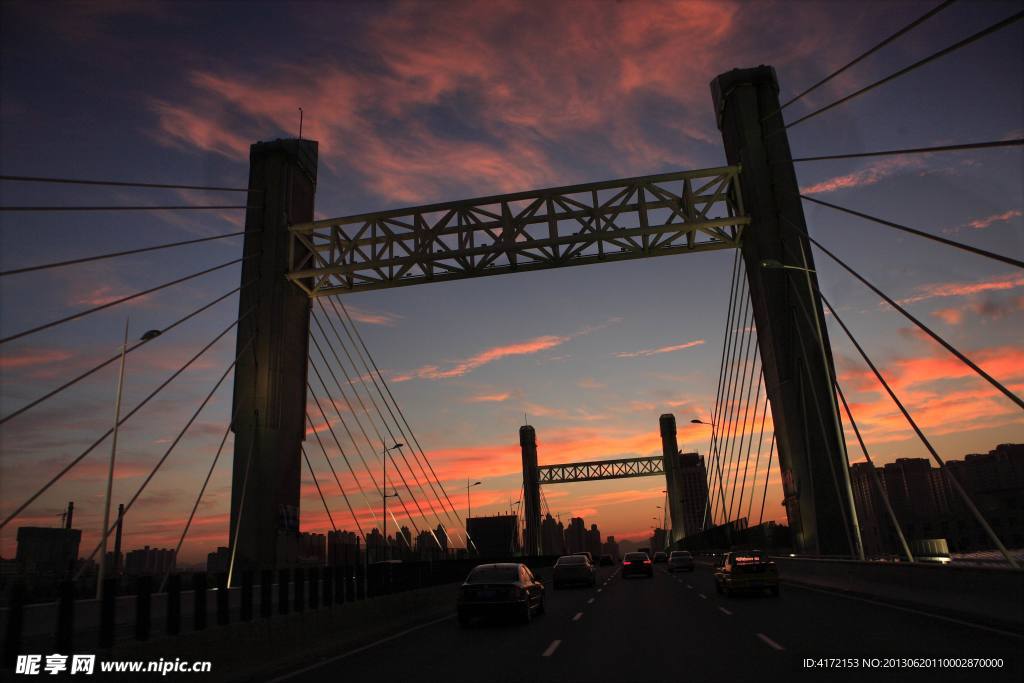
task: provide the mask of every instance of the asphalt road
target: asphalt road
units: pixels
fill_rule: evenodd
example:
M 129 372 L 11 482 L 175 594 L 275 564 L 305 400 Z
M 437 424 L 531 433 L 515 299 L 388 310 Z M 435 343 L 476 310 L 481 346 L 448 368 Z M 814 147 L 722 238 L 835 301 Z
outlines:
M 1024 680 L 1024 638 L 839 595 L 783 585 L 781 596 L 717 596 L 711 570 L 698 567 L 694 573 L 669 575 L 659 566 L 653 578 L 622 578 L 617 568 L 601 568 L 598 588 L 546 590 L 547 613 L 527 625 L 488 622 L 461 629 L 453 618 L 443 619 L 393 638 L 294 672 L 287 680 L 301 682 L 330 680 L 381 681 L 511 682 L 516 681 L 726 681 L 979 681 Z M 901 664 L 899 658 L 1003 658 L 1003 668 L 939 668 L 940 661 L 928 669 L 882 668 Z M 846 658 L 844 669 L 805 666 L 804 658 Z

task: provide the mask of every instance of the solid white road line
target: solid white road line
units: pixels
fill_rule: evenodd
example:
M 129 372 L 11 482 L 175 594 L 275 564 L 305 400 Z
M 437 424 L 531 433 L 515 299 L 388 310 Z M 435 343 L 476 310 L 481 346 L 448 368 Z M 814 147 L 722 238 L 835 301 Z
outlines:
M 734 613 L 729 610 L 725 608 L 720 606 L 719 609 L 722 612 L 727 615 L 731 615 Z
M 583 614 L 582 612 L 578 612 L 573 618 L 572 620 L 574 621 L 578 621 L 582 618 Z
M 542 654 L 542 657 L 550 657 L 555 651 L 559 646 L 562 641 L 560 640 L 554 640 Z
M 707 597 L 705 594 L 701 593 L 699 593 L 699 597 L 702 599 L 707 599 Z
M 588 600 L 588 604 L 591 604 L 595 602 L 595 598 L 591 598 Z
M 784 650 L 784 648 L 773 640 L 764 634 L 760 632 L 756 634 L 759 639 L 764 642 L 775 650 L 780 651 Z
M 276 678 L 272 679 L 267 683 L 278 683 L 292 678 L 307 672 L 378 646 L 430 626 L 452 619 L 456 615 L 449 615 L 413 627 L 350 651 L 318 662 L 301 669 L 295 670 Z M 555 641 L 552 651 L 560 641 Z

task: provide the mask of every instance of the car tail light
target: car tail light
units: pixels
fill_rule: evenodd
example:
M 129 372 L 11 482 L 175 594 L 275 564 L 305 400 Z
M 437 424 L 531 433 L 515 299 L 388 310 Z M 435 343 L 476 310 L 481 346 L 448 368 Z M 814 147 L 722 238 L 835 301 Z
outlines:
M 650 564 L 651 564 L 651 560 L 647 559 L 649 560 L 644 560 L 643 562 L 645 565 Z

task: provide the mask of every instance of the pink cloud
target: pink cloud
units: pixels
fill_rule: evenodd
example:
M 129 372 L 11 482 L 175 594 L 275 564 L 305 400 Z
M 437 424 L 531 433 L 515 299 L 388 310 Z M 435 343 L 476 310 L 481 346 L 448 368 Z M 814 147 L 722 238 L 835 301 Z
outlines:
M 1024 275 L 1008 274 L 977 282 L 959 282 L 937 283 L 922 285 L 915 288 L 918 293 L 897 301 L 901 304 L 909 304 L 936 298 L 961 297 L 985 292 L 1009 290 L 1020 287 L 1024 287 Z
M 801 192 L 805 194 L 815 194 L 833 192 L 838 190 L 873 185 L 890 176 L 898 173 L 909 168 L 918 168 L 922 166 L 922 162 L 918 159 L 905 157 L 895 157 L 872 163 L 863 169 L 844 175 L 835 177 L 801 188 Z
M 630 352 L 619 352 L 615 354 L 618 357 L 623 358 L 646 357 L 661 354 L 674 352 L 690 348 L 704 344 L 706 340 L 700 339 L 681 344 L 666 346 L 658 348 L 642 350 Z
M 1018 217 L 1021 217 L 1024 213 L 1020 210 L 1015 209 L 973 220 L 966 223 L 964 227 L 980 230 L 999 222 L 1006 222 Z
M 511 392 L 500 392 L 502 393 L 476 395 L 468 398 L 467 401 L 475 403 L 496 402 L 502 402 L 507 400 L 511 397 Z
M 435 365 L 426 365 L 415 370 L 392 377 L 391 381 L 396 382 L 408 381 L 412 379 L 445 379 L 462 376 L 482 366 L 506 357 L 533 354 L 558 346 L 568 341 L 570 337 L 546 335 L 523 342 L 493 347 L 464 360 L 456 361 L 454 365 L 446 369 L 442 369 Z
M 0 370 L 9 370 L 61 362 L 71 358 L 73 354 L 68 351 L 52 349 L 50 350 L 38 349 L 24 351 L 10 355 L 0 356 Z
M 347 308 L 349 313 L 354 320 L 365 324 L 388 326 L 393 326 L 401 317 L 394 314 L 383 312 L 374 312 L 350 305 Z

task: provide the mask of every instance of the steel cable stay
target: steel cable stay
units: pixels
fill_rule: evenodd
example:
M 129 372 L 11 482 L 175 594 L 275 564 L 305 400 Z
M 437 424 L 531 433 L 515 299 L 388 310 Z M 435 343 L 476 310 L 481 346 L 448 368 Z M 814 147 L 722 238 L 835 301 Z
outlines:
M 326 355 L 323 351 L 315 336 L 311 330 L 310 337 L 324 364 L 335 383 L 341 396 L 349 410 L 355 420 L 358 427 L 371 451 L 377 452 L 364 428 L 359 417 L 336 375 Z M 324 339 L 326 344 L 330 349 L 345 377 L 363 408 L 366 413 L 372 427 L 377 435 L 383 450 L 387 447 L 380 433 L 376 428 L 369 413 L 366 409 L 354 387 L 351 378 L 348 374 L 333 348 L 328 342 L 326 334 L 315 313 L 311 311 L 312 318 Z M 424 521 L 427 522 L 427 517 L 401 471 L 401 468 L 397 468 L 403 483 Z M 356 447 L 355 439 L 341 415 L 339 410 L 339 416 L 353 446 L 359 451 L 358 445 Z M 406 460 L 406 465 L 414 476 L 414 481 L 420 489 L 420 492 L 426 500 L 426 493 L 415 478 L 415 474 L 408 465 Z M 437 542 L 439 547 L 441 547 L 432 529 L 431 528 L 430 532 Z M 435 512 L 435 517 L 440 521 Z M 380 419 L 384 420 L 382 414 Z
M 442 484 L 434 471 L 432 466 L 410 425 L 409 424 L 400 406 L 395 399 L 360 334 L 347 310 L 342 302 L 339 303 L 346 319 L 348 320 L 349 326 L 345 325 L 344 320 L 333 300 L 334 299 L 330 299 L 331 306 L 334 311 L 339 323 L 355 349 L 363 364 L 375 388 L 388 410 L 388 411 L 406 442 L 408 444 L 411 436 L 411 441 L 418 449 L 423 462 L 426 462 L 431 474 L 433 475 L 438 487 L 445 498 L 454 515 L 454 519 L 457 526 L 461 524 L 458 514 Z M 414 458 L 413 458 L 439 503 L 446 516 L 451 519 L 429 477 L 423 468 L 423 464 L 416 456 L 416 451 L 410 445 Z M 403 429 L 391 407 L 377 383 L 378 377 L 405 426 L 405 429 Z M 466 530 L 466 539 L 459 539 L 467 548 L 472 544 L 472 540 Z M 346 353 L 352 363 L 357 376 L 359 372 L 347 351 L 345 346 L 342 342 L 342 348 Z M 328 322 L 337 335 L 337 333 L 329 315 L 326 315 Z M 442 531 L 447 536 L 449 535 L 447 529 L 441 524 Z M 369 364 L 372 364 L 374 370 L 371 373 Z M 326 309 L 321 302 L 321 307 L 326 314 Z M 366 355 L 364 357 L 360 351 L 360 346 Z M 372 396 L 367 388 L 367 394 Z M 457 536 L 460 536 L 457 531 L 456 532 Z M 351 332 L 348 330 L 351 326 Z M 365 388 L 365 379 L 363 382 Z
M 130 205 L 75 205 L 53 206 L 9 206 L 0 206 L 0 212 L 49 212 L 72 211 L 152 211 L 185 210 L 232 210 L 258 208 L 263 208 L 259 205 Z
M 823 294 L 819 292 L 819 297 L 833 317 L 843 330 L 862 358 L 872 371 L 877 380 L 881 384 L 946 477 L 954 489 L 970 511 L 972 515 L 1011 566 L 1017 570 L 1018 565 L 974 503 L 970 496 L 946 465 L 944 461 L 924 434 L 900 399 L 834 308 Z
M 120 352 L 68 381 L 56 388 L 7 415 L 0 418 L 1 425 L 36 406 L 81 381 L 120 358 Z M 220 302 L 232 295 L 245 289 L 258 281 L 258 277 L 226 293 L 168 325 L 160 330 L 160 336 Z M 127 347 L 125 351 L 126 355 L 140 347 L 151 342 L 154 338 L 140 340 Z
M 834 379 L 834 387 L 840 398 L 845 412 L 858 441 L 865 459 L 870 467 L 869 471 L 873 482 L 881 497 L 888 516 L 896 532 L 901 547 L 909 562 L 914 562 L 914 557 L 908 545 L 887 493 L 883 485 L 846 399 L 838 380 Z
M 1020 146 L 1024 144 L 1024 138 L 1011 138 L 1003 140 L 912 148 L 851 153 L 844 153 L 793 158 L 770 162 L 776 164 L 783 164 L 829 160 L 840 160 L 884 156 L 896 156 L 912 154 L 926 154 L 949 151 L 960 151 Z
M 911 64 L 845 96 L 813 111 L 789 123 L 770 135 L 775 134 L 819 115 L 851 100 L 933 61 L 969 45 L 983 38 L 1015 23 L 1024 17 L 1024 10 L 1014 14 L 979 31 L 964 39 Z
M 1008 257 L 975 247 L 953 240 L 919 230 L 864 213 L 801 194 L 801 199 L 811 202 L 870 221 L 908 233 L 944 244 L 958 249 L 1005 263 L 1020 268 L 1024 268 L 1024 261 Z
M 313 422 L 307 411 L 306 416 L 309 426 L 322 450 L 326 461 L 336 482 L 349 510 L 360 536 L 363 538 L 364 547 L 366 543 L 366 537 L 359 522 L 346 491 L 342 485 L 338 476 L 331 462 L 325 446 L 320 436 L 313 423 Z M 349 464 L 349 468 L 355 480 L 354 471 Z M 358 488 L 358 480 L 356 482 Z M 346 465 L 348 463 L 346 458 Z
M 334 409 L 350 440 L 358 455 L 366 468 L 368 473 L 372 472 L 361 451 L 356 444 L 353 436 L 343 418 L 327 385 L 312 359 L 310 359 L 310 364 L 321 383 L 327 395 L 327 399 Z M 410 523 L 416 530 L 419 534 L 419 528 L 415 523 L 405 504 L 405 502 L 400 496 L 396 496 L 405 512 Z M 382 484 L 383 490 L 378 486 L 378 492 L 383 496 L 387 496 L 387 491 L 386 480 Z M 399 469 L 399 474 L 401 478 L 401 472 Z M 371 480 L 375 481 L 371 475 Z M 396 525 L 399 523 L 395 520 Z M 385 453 L 382 457 L 386 457 Z M 402 479 L 404 484 L 404 476 Z
M 362 495 L 375 524 L 380 523 L 375 513 L 374 509 L 361 485 L 348 457 L 341 445 L 327 416 L 310 382 L 307 381 L 307 387 L 336 445 L 352 475 L 359 491 Z M 381 490 L 371 472 L 364 460 L 364 466 L 368 475 L 376 490 L 378 495 L 381 495 Z M 396 524 L 398 520 L 394 520 Z
M 972 361 L 890 297 L 880 290 L 841 259 L 796 225 L 784 215 L 780 215 L 783 222 L 800 235 L 806 238 L 845 270 L 858 280 L 942 346 L 1022 409 L 1024 409 L 1024 402 L 1015 394 Z
M 717 475 L 716 488 L 718 495 L 712 497 L 711 522 L 714 527 L 719 508 L 724 510 L 724 492 L 723 485 L 725 474 L 723 470 L 723 445 L 725 438 L 722 432 L 727 432 L 727 428 L 732 412 L 731 399 L 735 377 L 736 361 L 736 353 L 739 347 L 740 311 L 744 303 L 744 295 L 740 293 L 743 286 L 742 269 L 737 272 L 736 288 L 733 293 L 735 297 L 734 317 L 727 320 L 726 341 L 727 350 L 725 358 L 725 381 L 721 388 L 721 405 L 713 420 L 716 425 L 712 447 Z
M 760 399 L 763 382 L 763 369 L 759 364 L 758 371 L 758 381 L 757 388 L 754 399 L 754 410 L 751 417 L 749 437 L 747 443 L 747 452 L 744 461 L 744 469 L 737 502 L 737 518 L 741 517 L 743 500 L 746 492 L 746 483 L 750 458 L 752 451 L 754 426 L 757 421 L 757 415 L 758 409 L 761 403 Z M 746 520 L 749 527 L 749 515 Z M 764 421 L 762 416 L 762 430 Z
M 429 478 L 419 459 L 417 459 L 415 450 L 413 448 L 409 434 L 412 434 L 413 440 L 416 436 L 411 433 L 411 426 L 408 434 L 399 422 L 395 414 L 377 383 L 377 381 L 367 362 L 366 358 L 360 351 L 359 346 L 356 342 L 356 339 L 349 330 L 349 327 L 345 325 L 345 321 L 339 313 L 333 301 L 331 301 L 332 306 L 335 310 L 339 325 L 341 326 L 360 359 L 367 375 L 361 375 L 359 370 L 353 358 L 349 353 L 345 344 L 341 339 L 340 335 L 334 325 L 326 309 L 321 301 L 321 308 L 324 312 L 327 320 L 330 326 L 335 333 L 341 347 L 352 366 L 354 372 L 363 385 L 368 397 L 374 405 L 381 420 L 394 440 L 394 435 L 390 430 L 388 424 L 380 410 L 378 405 L 372 394 L 369 390 L 365 377 L 369 376 L 373 383 L 374 387 L 388 411 L 395 425 L 405 442 L 413 452 L 413 458 L 419 468 L 423 477 L 427 482 L 438 503 L 451 522 L 451 517 L 445 508 L 444 504 Z M 358 330 L 354 327 L 354 322 L 348 315 L 347 311 L 342 303 L 342 308 L 345 312 L 345 316 L 347 317 L 352 328 L 358 336 Z M 365 406 L 362 402 L 357 391 L 354 392 L 361 405 L 366 410 Z M 370 356 L 368 348 L 363 344 L 366 354 L 372 361 L 372 356 Z M 421 488 L 423 486 L 419 484 L 419 479 L 413 471 L 414 479 Z M 405 459 L 404 452 L 402 449 L 398 449 L 404 460 Z M 406 466 L 412 471 L 411 467 L 406 459 Z M 444 531 L 444 526 L 440 519 L 438 521 Z M 459 521 L 456 514 L 456 524 Z M 359 338 L 360 344 L 362 341 L 361 336 Z M 382 376 L 380 381 L 384 382 Z M 387 394 L 391 395 L 389 389 Z M 394 406 L 398 407 L 396 401 Z M 375 362 L 373 367 L 376 368 Z M 391 400 L 394 401 L 393 395 Z M 440 486 L 439 480 L 437 485 Z M 408 423 L 405 424 L 408 428 Z M 441 487 L 443 493 L 443 487 Z
M 744 441 L 748 436 L 752 439 L 752 428 L 748 431 L 748 420 L 754 374 L 757 367 L 756 350 L 757 352 L 756 336 L 752 330 L 745 328 L 747 353 L 743 368 L 744 374 L 741 378 L 741 390 L 737 397 L 740 401 L 745 390 L 746 397 L 743 401 L 743 418 L 739 419 L 739 408 L 737 404 L 737 413 L 736 428 L 738 432 L 735 447 L 734 466 L 727 513 L 727 522 L 734 522 L 733 511 L 737 485 L 739 478 L 739 461 L 743 451 Z M 745 372 L 749 365 L 750 370 L 749 375 Z M 749 328 L 753 325 L 748 323 Z M 750 308 L 752 314 L 752 304 Z
M 63 267 L 102 260 L 178 247 L 213 241 L 250 234 L 255 234 L 262 231 L 239 231 L 231 233 L 174 242 L 128 250 L 107 253 L 98 255 L 42 264 L 4 271 L 0 271 L 0 277 L 22 274 Z
M 770 477 L 772 455 L 774 454 L 776 439 L 775 432 L 773 428 L 770 450 L 768 456 L 768 462 L 765 477 L 765 485 L 763 491 L 762 502 L 759 517 L 758 527 L 763 523 L 763 516 L 765 505 L 767 490 Z
M 0 339 L 0 345 L 28 336 L 109 308 L 170 287 L 202 276 L 245 261 L 258 256 L 258 254 L 250 254 L 203 270 L 118 299 L 65 317 Z
M 903 35 L 909 32 L 933 16 L 950 6 L 956 0 L 946 0 L 904 27 L 899 30 L 846 64 L 812 85 L 780 106 L 778 110 L 766 116 L 761 120 L 766 120 L 778 113 L 844 72 Z
M 337 532 L 337 528 L 330 510 L 317 478 L 304 447 L 300 447 L 300 451 L 306 464 L 325 509 L 327 515 L 333 531 Z
M 124 424 L 175 379 L 231 330 L 254 311 L 256 307 L 252 307 L 222 331 L 159 385 L 128 413 L 118 421 L 118 428 Z M 40 496 L 59 480 L 113 433 L 113 427 L 111 427 L 64 467 L 45 484 L 3 520 L 0 524 L 1 530 Z
M 712 430 L 709 442 L 708 455 L 711 472 L 709 479 L 709 501 L 705 507 L 701 529 L 706 529 L 712 501 L 710 497 L 712 483 L 715 477 L 715 467 L 717 460 L 715 453 L 716 438 L 718 427 L 718 414 L 721 404 L 728 334 L 731 327 L 731 318 L 735 300 L 735 293 L 740 255 L 740 250 L 734 250 L 733 270 L 730 280 L 730 291 L 726 324 L 726 336 L 723 337 L 720 367 L 715 403 L 712 409 Z
M 156 189 L 172 189 L 223 192 L 263 193 L 257 189 L 179 184 L 170 184 L 150 182 L 83 179 L 14 175 L 0 175 L 0 181 L 64 184 L 145 188 Z
M 755 492 L 756 480 L 763 444 L 764 429 L 768 412 L 770 408 L 770 402 L 767 393 L 767 386 L 765 386 L 765 394 L 764 409 L 762 415 L 757 451 L 754 468 L 752 475 L 752 482 L 748 506 L 747 519 L 752 520 L 752 508 Z M 762 368 L 762 380 L 763 378 L 763 366 Z
M 741 383 L 747 367 L 743 363 L 746 354 L 748 337 L 743 336 L 743 330 L 749 325 L 751 309 L 749 299 L 749 287 L 744 287 L 740 300 L 743 307 L 743 317 L 735 331 L 736 341 L 733 348 L 734 356 L 731 362 L 733 373 L 725 404 L 727 408 L 725 424 L 725 431 L 724 447 L 720 441 L 720 453 L 724 451 L 724 465 L 722 475 L 719 481 L 719 489 L 721 500 L 721 506 L 719 512 L 723 518 L 723 523 L 728 523 L 726 496 L 725 490 L 730 474 L 730 470 L 735 439 L 735 428 L 739 418 L 738 398 L 742 389 Z
M 206 406 L 225 379 L 235 367 L 240 357 L 245 353 L 253 338 L 249 339 L 242 347 L 194 412 L 161 457 L 129 500 L 124 509 L 124 514 L 127 514 L 185 435 L 198 416 Z M 117 521 L 106 530 L 99 542 L 87 558 L 74 577 L 77 580 L 85 570 L 88 564 L 95 556 L 111 533 L 117 528 Z

